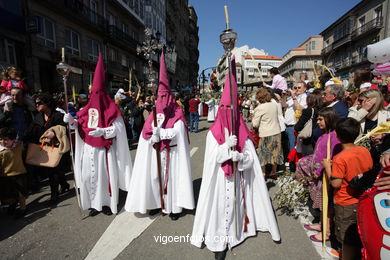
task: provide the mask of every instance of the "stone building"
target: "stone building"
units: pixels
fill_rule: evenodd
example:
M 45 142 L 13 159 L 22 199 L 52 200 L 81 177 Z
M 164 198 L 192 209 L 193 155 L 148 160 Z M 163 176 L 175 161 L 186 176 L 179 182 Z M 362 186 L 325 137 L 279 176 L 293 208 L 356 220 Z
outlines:
M 61 90 L 61 79 L 56 75 L 55 66 L 61 59 L 61 48 L 65 47 L 66 62 L 75 68 L 70 76 L 68 85 L 75 87 L 76 91 L 87 90 L 91 80 L 99 52 L 103 53 L 109 86 L 114 90 L 120 87 L 127 87 L 128 83 L 124 80 L 128 78 L 130 67 L 134 71 L 138 78 L 142 78 L 142 64 L 141 59 L 136 53 L 136 47 L 143 32 L 143 7 L 130 5 L 129 1 L 117 0 L 113 1 L 101 0 L 75 0 L 71 1 L 51 0 L 32 0 L 25 3 L 29 19 L 36 19 L 39 28 L 37 33 L 30 33 L 31 52 L 29 56 L 31 67 L 30 75 L 35 89 L 52 92 Z
M 300 80 L 300 74 L 306 74 L 309 81 L 314 81 L 316 77 L 316 72 L 318 69 L 317 65 L 322 64 L 321 52 L 323 48 L 323 41 L 322 36 L 312 36 L 307 39 L 301 44 L 297 47 L 288 51 L 283 57 L 282 63 L 279 68 L 280 74 L 288 80 L 293 82 Z
M 336 69 L 341 78 L 346 78 L 351 77 L 351 73 L 357 69 L 362 68 L 369 68 L 370 64 L 367 59 L 366 46 L 379 41 L 390 36 L 390 0 L 362 0 L 322 32 L 319 34 L 323 35 L 324 45 L 322 52 L 323 62 L 326 66 Z
M 248 45 L 245 45 L 240 47 L 235 47 L 232 51 L 232 55 L 235 55 L 236 66 L 237 82 L 239 86 L 252 85 L 256 84 L 259 85 L 261 81 L 272 81 L 269 77 L 269 70 L 273 67 L 279 67 L 282 61 L 282 58 L 268 55 L 263 49 L 249 48 Z M 218 83 L 219 86 L 223 86 L 227 72 L 227 67 L 228 63 L 225 54 L 217 61 Z

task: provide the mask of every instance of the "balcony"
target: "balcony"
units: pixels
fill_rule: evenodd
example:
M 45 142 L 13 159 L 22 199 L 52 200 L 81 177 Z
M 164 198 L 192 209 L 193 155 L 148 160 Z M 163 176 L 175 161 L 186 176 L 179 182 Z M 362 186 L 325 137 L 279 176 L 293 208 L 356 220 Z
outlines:
M 136 51 L 137 45 L 139 42 L 133 38 L 133 37 L 126 33 L 121 30 L 115 26 L 113 25 L 109 25 L 108 28 L 108 34 L 109 38 L 116 41 L 131 50 Z
M 352 32 L 352 38 L 354 38 L 355 39 L 374 31 L 382 28 L 383 26 L 383 19 L 381 16 L 380 18 L 374 19 L 366 23 L 360 27 L 356 29 Z
M 46 3 L 46 4 L 57 12 L 62 13 L 68 15 L 72 15 L 81 22 L 83 22 L 93 26 L 98 29 L 102 30 L 106 27 L 106 22 L 103 16 L 83 4 L 83 2 L 79 0 L 42 0 L 42 3 Z
M 362 54 L 358 54 L 360 55 L 356 55 L 352 57 L 351 64 L 357 64 L 362 63 L 367 61 L 367 57 L 366 57 Z
M 333 44 L 329 44 L 329 46 L 325 47 L 322 49 L 322 53 L 320 54 L 325 55 L 329 53 L 333 50 L 332 45 Z
M 332 47 L 333 45 L 333 49 L 336 49 L 350 42 L 351 40 L 351 35 L 352 34 L 348 33 L 344 35 L 337 40 L 333 42 Z

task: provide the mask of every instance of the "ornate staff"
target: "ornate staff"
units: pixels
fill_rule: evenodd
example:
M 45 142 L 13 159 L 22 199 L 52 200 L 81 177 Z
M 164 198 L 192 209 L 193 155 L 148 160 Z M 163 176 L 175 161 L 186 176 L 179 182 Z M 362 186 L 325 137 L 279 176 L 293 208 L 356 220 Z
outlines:
M 230 101 L 231 101 L 230 105 L 232 121 L 231 126 L 231 135 L 235 135 L 235 110 L 234 105 L 235 101 L 233 97 L 233 92 L 231 80 L 233 79 L 232 75 L 231 62 L 231 52 L 234 48 L 237 37 L 237 33 L 233 31 L 234 30 L 229 28 L 229 20 L 228 9 L 226 5 L 224 7 L 225 12 L 226 24 L 226 30 L 223 31 L 220 36 L 220 41 L 223 45 L 224 50 L 226 55 L 228 59 L 228 71 L 230 79 L 229 81 L 230 93 Z M 233 161 L 233 178 L 234 190 L 233 211 L 234 225 L 236 237 L 238 235 L 239 225 L 238 227 L 237 212 L 237 208 L 236 210 L 237 205 L 236 184 L 236 165 Z M 231 150 L 235 150 L 234 146 Z
M 148 61 L 149 69 L 149 83 L 152 87 L 156 81 L 153 76 L 152 59 L 152 55 L 157 53 L 155 51 L 162 49 L 163 45 L 156 40 L 152 38 L 152 32 L 150 28 L 145 28 L 145 42 L 143 42 L 142 46 L 137 46 L 137 52 L 138 56 L 142 51 Z M 163 193 L 162 179 L 161 160 L 160 147 L 160 143 L 156 143 L 154 147 L 156 151 L 157 166 L 160 194 L 161 210 L 165 209 Z M 153 110 L 153 121 L 154 127 L 157 127 L 157 121 L 156 108 L 154 105 Z M 157 83 L 157 88 L 156 93 L 158 93 L 158 80 Z
M 67 88 L 67 79 L 72 69 L 70 65 L 66 64 L 65 59 L 65 50 L 66 49 L 62 48 L 62 61 L 58 64 L 56 65 L 56 69 L 59 74 L 62 75 L 64 88 L 64 92 L 66 108 L 66 113 L 69 113 L 68 99 Z M 79 194 L 77 182 L 76 173 L 74 170 L 74 153 L 72 141 L 70 140 L 70 155 L 72 163 L 71 168 L 71 169 L 74 174 L 74 182 L 73 184 L 75 189 L 77 201 L 79 206 L 81 216 L 82 214 L 81 207 L 81 203 Z M 68 134 L 70 139 L 71 139 L 71 129 L 69 121 L 68 123 Z

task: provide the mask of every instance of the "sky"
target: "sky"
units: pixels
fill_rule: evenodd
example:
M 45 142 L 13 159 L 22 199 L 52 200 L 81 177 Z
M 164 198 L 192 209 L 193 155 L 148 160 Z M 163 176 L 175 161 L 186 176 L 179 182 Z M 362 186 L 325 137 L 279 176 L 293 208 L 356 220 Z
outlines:
M 361 0 L 328 0 L 324 1 L 320 0 L 189 0 L 189 4 L 194 6 L 198 17 L 199 35 L 199 49 L 200 53 L 199 62 L 199 73 L 204 69 L 208 67 L 215 66 L 217 61 L 223 54 L 223 48 L 219 40 L 219 36 L 225 28 L 225 20 L 224 5 L 228 5 L 230 25 L 238 35 L 238 40 L 235 46 L 240 46 L 247 45 L 251 48 L 263 49 L 270 55 L 279 57 L 283 57 L 289 50 L 298 46 L 306 40 L 309 36 L 317 35 L 357 4 Z

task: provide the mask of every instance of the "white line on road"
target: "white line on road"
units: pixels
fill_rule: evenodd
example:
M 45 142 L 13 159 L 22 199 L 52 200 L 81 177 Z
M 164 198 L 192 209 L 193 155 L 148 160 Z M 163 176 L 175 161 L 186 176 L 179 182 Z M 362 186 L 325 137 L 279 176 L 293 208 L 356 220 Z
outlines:
M 109 259 L 114 259 L 136 238 L 159 216 L 158 214 L 151 217 L 144 217 L 143 215 L 126 212 L 122 210 L 122 212 L 117 215 L 97 242 L 94 247 L 87 256 L 84 260 Z M 198 147 L 193 147 L 190 152 L 191 157 L 198 151 Z
M 197 152 L 198 148 L 199 147 L 193 147 L 190 152 L 190 157 L 191 157 Z
M 85 259 L 88 260 L 105 259 L 114 259 L 136 238 L 155 220 L 158 214 L 154 215 L 155 216 L 141 217 L 137 216 L 138 214 L 131 213 L 123 211 L 118 214 L 103 234 Z

